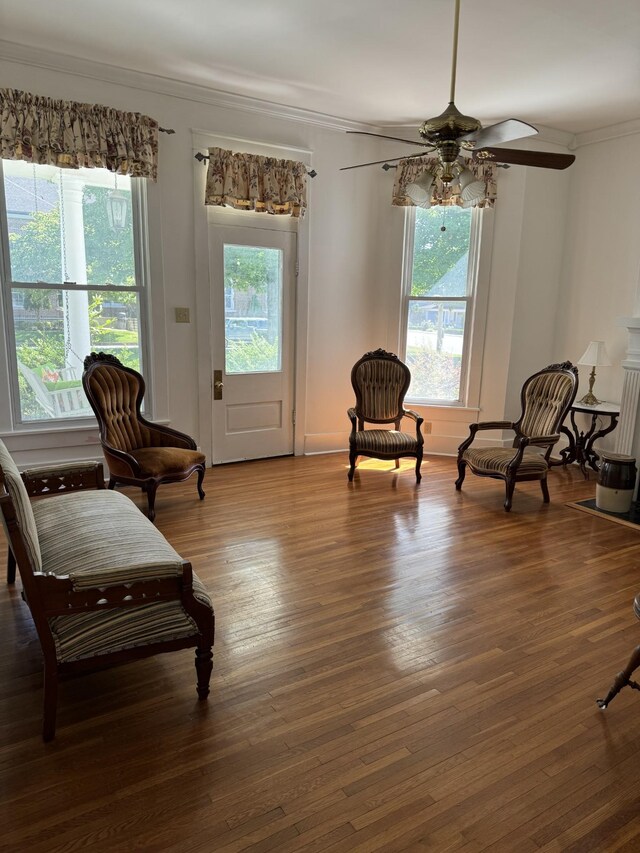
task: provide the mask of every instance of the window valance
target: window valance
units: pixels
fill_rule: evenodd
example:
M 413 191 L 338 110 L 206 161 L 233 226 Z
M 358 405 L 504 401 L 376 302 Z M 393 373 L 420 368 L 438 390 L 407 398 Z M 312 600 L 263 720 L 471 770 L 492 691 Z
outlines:
M 158 126 L 156 121 L 140 113 L 123 112 L 109 107 L 48 98 L 13 89 L 0 89 L 0 155 L 3 159 L 22 160 L 38 164 L 47 164 L 65 168 L 104 168 L 120 174 L 157 180 Z
M 438 158 L 432 157 L 418 157 L 399 161 L 397 168 L 393 190 L 392 205 L 399 206 L 412 206 L 413 202 L 405 193 L 406 187 L 411 183 L 417 181 L 427 170 L 436 176 L 431 191 L 431 205 L 457 205 L 463 207 L 467 206 L 460 197 L 458 184 L 445 185 L 437 175 Z M 493 207 L 497 196 L 497 190 L 495 174 L 496 167 L 494 163 L 476 161 L 470 159 L 465 162 L 466 168 L 470 169 L 478 181 L 484 182 L 485 186 L 484 196 L 479 200 L 474 202 L 474 206 L 483 207 Z
M 306 194 L 307 168 L 302 162 L 268 157 L 213 147 L 209 149 L 209 159 L 206 183 L 205 205 L 228 206 L 238 209 L 281 215 L 289 215 L 296 218 L 303 217 L 307 206 Z

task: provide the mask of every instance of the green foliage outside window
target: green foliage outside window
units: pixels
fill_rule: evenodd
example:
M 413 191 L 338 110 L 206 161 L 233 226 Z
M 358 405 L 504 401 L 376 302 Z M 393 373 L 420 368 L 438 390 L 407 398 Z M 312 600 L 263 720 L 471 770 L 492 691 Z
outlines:
M 120 292 L 117 286 L 136 286 L 132 228 L 114 229 L 109 226 L 107 207 L 108 188 L 88 185 L 83 190 L 84 245 L 86 261 L 86 279 L 88 284 L 114 284 L 114 291 L 89 291 L 88 320 L 92 348 L 112 351 L 127 366 L 140 369 L 139 333 L 137 327 L 137 292 Z M 53 375 L 65 365 L 65 339 L 61 304 L 62 290 L 17 288 L 13 292 L 21 295 L 20 306 L 35 316 L 14 322 L 17 360 L 41 376 Z M 64 279 L 61 242 L 61 213 L 59 202 L 53 209 L 34 213 L 28 221 L 10 221 L 9 241 L 12 279 L 15 283 L 44 281 L 49 284 L 62 283 Z M 46 417 L 32 390 L 20 373 L 19 384 L 22 417 L 28 420 Z M 118 318 L 107 314 L 105 303 L 121 307 L 129 320 L 136 319 L 133 328 L 118 328 Z M 49 383 L 45 386 L 59 389 L 80 385 L 80 379 Z M 132 222 L 130 193 L 124 193 L 129 196 L 127 221 Z

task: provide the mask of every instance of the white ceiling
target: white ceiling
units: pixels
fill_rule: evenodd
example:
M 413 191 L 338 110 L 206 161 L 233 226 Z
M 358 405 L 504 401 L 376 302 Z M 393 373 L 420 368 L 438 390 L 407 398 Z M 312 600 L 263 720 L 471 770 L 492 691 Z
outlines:
M 448 102 L 454 0 L 176 0 L 0 0 L 0 39 L 272 102 L 377 125 L 414 125 L 442 111 Z M 640 0 L 462 0 L 456 104 L 462 112 L 479 117 L 484 124 L 511 116 L 574 134 L 640 118 Z

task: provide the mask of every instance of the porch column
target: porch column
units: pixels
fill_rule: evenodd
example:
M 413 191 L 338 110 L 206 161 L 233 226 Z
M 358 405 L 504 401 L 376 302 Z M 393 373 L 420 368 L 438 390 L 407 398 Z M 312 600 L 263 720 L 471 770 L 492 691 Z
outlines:
M 61 188 L 62 193 L 61 204 L 63 245 L 62 250 L 62 263 L 65 280 L 81 284 L 87 284 L 86 259 L 84 240 L 84 225 L 82 201 L 83 195 L 83 181 L 71 170 L 63 170 Z M 74 369 L 79 379 L 83 371 L 83 360 L 91 351 L 87 291 L 64 291 L 63 297 L 64 315 L 64 335 L 66 359 L 65 367 Z

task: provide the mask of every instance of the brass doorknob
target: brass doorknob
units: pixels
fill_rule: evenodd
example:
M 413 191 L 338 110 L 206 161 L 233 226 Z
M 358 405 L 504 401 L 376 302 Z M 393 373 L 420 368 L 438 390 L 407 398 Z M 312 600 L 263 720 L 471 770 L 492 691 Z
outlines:
M 215 389 L 220 390 L 223 388 L 224 384 L 222 381 L 218 380 L 214 382 L 214 385 Z

